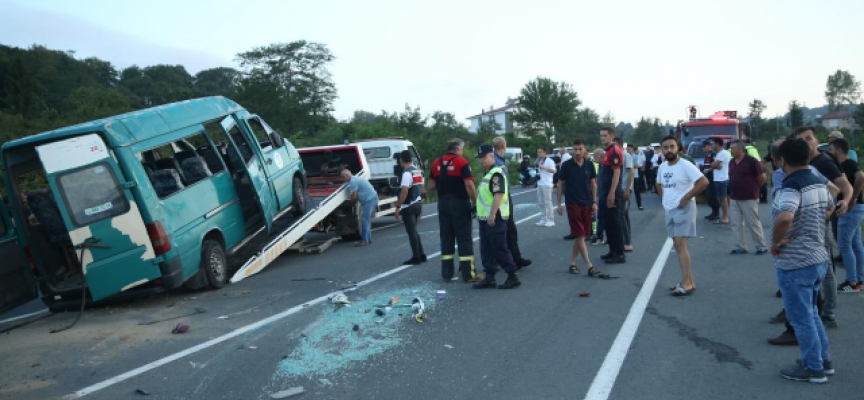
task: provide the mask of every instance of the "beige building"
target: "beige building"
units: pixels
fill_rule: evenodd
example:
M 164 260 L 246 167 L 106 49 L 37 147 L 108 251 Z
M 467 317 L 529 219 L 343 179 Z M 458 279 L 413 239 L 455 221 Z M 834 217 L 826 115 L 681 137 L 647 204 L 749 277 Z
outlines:
M 851 122 L 852 113 L 848 111 L 834 111 L 822 116 L 821 121 L 822 126 L 829 130 L 850 129 L 852 126 L 852 120 Z

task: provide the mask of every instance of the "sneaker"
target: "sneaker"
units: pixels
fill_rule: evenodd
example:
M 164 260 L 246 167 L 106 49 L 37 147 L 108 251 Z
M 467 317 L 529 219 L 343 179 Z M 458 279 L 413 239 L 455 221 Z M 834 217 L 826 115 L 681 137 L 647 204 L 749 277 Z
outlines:
M 575 236 L 571 235 L 573 234 L 569 234 L 565 236 L 562 238 L 565 240 L 575 240 Z
M 856 287 L 860 290 L 864 290 L 864 281 L 859 280 L 858 282 L 857 280 Z
M 762 247 L 758 247 L 756 250 L 755 254 L 758 255 L 760 255 L 768 253 L 770 251 L 766 248 Z
M 547 221 L 545 225 L 542 226 L 549 227 L 554 227 L 555 225 L 556 224 L 552 221 Z
M 769 319 L 769 323 L 773 324 L 777 324 L 786 323 L 787 319 L 786 320 L 785 308 L 778 313 L 778 314 L 773 317 Z
M 402 263 L 404 265 L 418 265 L 422 263 L 422 259 L 419 257 L 413 257 L 407 260 Z
M 789 331 L 785 331 L 776 337 L 768 339 L 769 344 L 776 345 L 798 345 L 798 340 L 794 333 Z
M 837 286 L 837 292 L 840 293 L 859 293 L 860 289 L 857 284 L 858 283 L 854 284 L 847 280 Z
M 719 215 L 713 214 L 709 215 L 704 218 L 709 221 L 713 221 L 718 219 L 720 218 Z
M 497 287 L 496 281 L 495 281 L 494 277 L 490 277 L 492 278 L 484 279 L 474 284 L 473 283 L 472 288 L 477 289 L 492 289 Z
M 638 206 L 638 210 L 642 211 L 643 209 L 644 211 L 644 207 L 642 206 Z
M 622 264 L 626 263 L 626 257 L 623 255 L 616 255 L 603 261 L 607 264 Z
M 503 284 L 496 286 L 500 289 L 512 289 L 520 286 L 521 282 L 518 277 L 517 273 L 510 273 L 507 278 Z
M 599 246 L 606 245 L 606 241 L 603 239 L 601 238 L 591 242 L 592 245 Z
M 730 254 L 746 254 L 749 252 L 745 249 L 741 248 L 736 248 L 732 250 Z
M 835 374 L 835 370 L 833 367 L 833 362 L 829 360 L 823 360 L 823 371 L 826 376 L 831 376 Z M 802 359 L 798 359 L 794 362 L 800 367 L 804 367 Z
M 545 226 L 545 225 L 547 221 L 544 219 L 542 219 L 535 224 L 537 226 Z
M 799 381 L 808 381 L 811 383 L 827 383 L 828 381 L 824 371 L 814 371 L 802 366 L 796 365 L 791 367 L 782 369 L 780 372 L 783 377 L 787 379 Z
M 615 255 L 615 254 L 611 252 L 601 256 L 600 258 L 603 260 L 609 259 L 616 256 Z
M 826 316 L 822 315 L 824 316 L 821 316 L 822 321 L 825 328 L 833 329 L 838 328 L 838 325 L 834 317 L 830 317 Z
M 530 266 L 532 264 L 532 260 L 528 259 L 521 258 L 521 259 L 515 262 L 516 265 L 518 269 L 519 269 Z
M 428 260 L 426 255 L 425 254 L 421 254 L 420 258 L 421 262 L 427 262 L 427 260 Z

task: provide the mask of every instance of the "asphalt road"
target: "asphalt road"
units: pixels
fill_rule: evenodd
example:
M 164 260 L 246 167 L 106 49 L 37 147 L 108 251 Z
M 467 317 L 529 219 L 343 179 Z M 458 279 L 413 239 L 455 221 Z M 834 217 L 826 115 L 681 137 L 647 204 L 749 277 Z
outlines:
M 563 217 L 554 228 L 539 227 L 535 192 L 517 188 L 515 200 L 521 251 L 535 263 L 520 274 L 524 284 L 516 290 L 474 290 L 462 282 L 442 282 L 438 257 L 420 266 L 399 266 L 411 253 L 402 226 L 389 216 L 374 221 L 373 246 L 357 249 L 349 243 L 337 243 L 321 255 L 285 255 L 260 274 L 218 291 L 174 292 L 88 311 L 74 329 L 56 334 L 47 333 L 74 320 L 76 313 L 57 314 L 0 336 L 0 398 L 19 399 L 82 398 L 117 399 L 142 397 L 140 389 L 153 399 L 267 399 L 274 393 L 302 385 L 306 392 L 295 398 L 354 399 L 719 399 L 861 398 L 859 379 L 864 362 L 859 344 L 864 324 L 864 294 L 839 294 L 838 328 L 829 331 L 837 373 L 826 386 L 782 380 L 778 371 L 801 356 L 797 347 L 772 347 L 764 341 L 783 329 L 766 321 L 782 308 L 769 256 L 729 255 L 734 242 L 729 226 L 713 225 L 699 217 L 698 235 L 690 244 L 698 290 L 691 297 L 673 298 L 667 291 L 680 277 L 677 258 L 668 248 L 659 199 L 646 193 L 644 212 L 631 207 L 634 248 L 625 265 L 603 266 L 598 259 L 607 249 L 589 245 L 595 264 L 619 279 L 601 280 L 583 275 L 567 274 L 571 243 L 561 239 L 568 231 Z M 437 255 L 439 247 L 435 205 L 427 205 L 419 227 L 427 255 Z M 376 306 L 399 295 L 401 306 L 420 296 L 429 310 L 425 323 L 414 322 L 408 308 L 392 308 L 383 317 L 375 314 Z M 337 309 L 326 297 L 351 284 L 358 285 L 346 291 L 352 306 Z M 172 335 L 171 330 L 179 321 L 192 326 L 188 334 Z M 197 312 L 197 307 L 207 312 L 143 326 L 138 324 Z M 770 216 L 767 204 L 760 209 L 766 229 Z

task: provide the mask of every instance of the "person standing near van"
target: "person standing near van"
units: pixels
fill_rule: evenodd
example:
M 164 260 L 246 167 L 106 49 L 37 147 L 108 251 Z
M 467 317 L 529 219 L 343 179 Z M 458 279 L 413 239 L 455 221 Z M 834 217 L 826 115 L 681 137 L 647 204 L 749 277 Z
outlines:
M 424 182 L 423 173 L 413 165 L 412 156 L 410 150 L 403 150 L 399 155 L 401 165 L 403 169 L 400 185 L 401 190 L 399 196 L 396 206 L 395 216 L 398 220 L 402 216 L 412 252 L 412 257 L 403 263 L 409 265 L 417 265 L 427 260 L 420 237 L 417 231 L 417 227 L 422 211 L 422 190 Z
M 731 156 L 728 151 L 724 149 L 724 142 L 723 138 L 717 137 L 713 138 L 714 143 L 715 159 L 711 167 L 714 179 L 713 186 L 715 195 L 719 202 L 721 207 L 721 216 L 717 223 L 720 224 L 729 224 L 728 211 L 729 204 L 728 200 L 729 170 L 729 163 L 731 160 Z
M 472 233 L 472 214 L 476 204 L 477 196 L 473 180 L 473 175 L 468 162 L 462 155 L 464 148 L 464 141 L 457 138 L 448 142 L 447 153 L 435 160 L 431 167 L 431 178 L 429 182 L 429 190 L 437 190 L 438 196 L 438 208 L 439 230 L 441 245 L 441 260 L 442 276 L 445 281 L 453 280 L 454 272 L 455 246 L 459 245 L 459 268 L 464 282 L 476 282 L 483 278 L 475 274 Z
M 555 225 L 554 220 L 554 216 L 552 204 L 552 194 L 553 176 L 556 172 L 555 163 L 550 157 L 547 157 L 547 148 L 540 146 L 537 151 L 538 157 L 537 163 L 539 178 L 537 185 L 537 191 L 538 203 L 540 207 L 542 216 L 540 221 L 536 225 L 538 226 L 551 227 Z
M 518 243 L 518 233 L 515 221 L 512 198 L 508 189 L 508 197 L 511 217 L 507 221 L 507 244 L 509 249 L 518 268 L 522 268 L 531 265 L 532 260 L 523 258 Z M 493 143 L 495 162 L 495 167 L 501 167 L 507 179 L 509 185 L 510 177 L 509 171 L 506 166 L 506 160 L 504 157 L 507 148 L 504 136 L 498 136 L 493 139 Z
M 354 176 L 350 170 L 344 169 L 341 173 L 342 177 L 348 182 L 348 189 L 351 194 L 351 202 L 353 204 L 359 201 L 362 205 L 361 230 L 361 234 L 362 240 L 355 243 L 355 246 L 360 247 L 366 246 L 372 244 L 371 227 L 371 214 L 376 208 L 379 201 L 378 195 L 372 185 L 366 180 L 358 176 Z

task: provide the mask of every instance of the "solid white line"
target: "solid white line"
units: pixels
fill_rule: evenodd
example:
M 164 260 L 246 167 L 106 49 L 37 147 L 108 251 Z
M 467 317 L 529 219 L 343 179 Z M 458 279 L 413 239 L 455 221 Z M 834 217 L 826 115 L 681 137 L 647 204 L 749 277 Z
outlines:
M 667 238 L 650 271 L 626 318 L 601 367 L 594 379 L 586 395 L 584 400 L 606 400 L 609 396 L 643 317 L 646 308 L 668 258 L 673 242 L 671 238 Z
M 226 334 L 160 359 L 77 391 L 64 397 L 64 399 L 78 399 L 142 374 L 182 358 L 198 352 L 248 332 L 265 326 L 297 313 L 306 308 L 323 302 L 341 292 L 350 292 L 379 280 L 407 269 L 411 265 L 403 265 L 359 282 L 352 288 L 323 295 L 312 300 L 256 322 L 242 327 Z M 541 215 L 538 213 L 515 222 L 518 224 Z M 440 251 L 426 257 L 430 260 L 441 255 Z M 478 241 L 479 237 L 472 239 Z
M 42 310 L 26 314 L 20 316 L 14 317 L 8 319 L 0 320 L 0 325 L 10 322 L 16 321 L 34 316 L 50 312 L 47 308 Z

